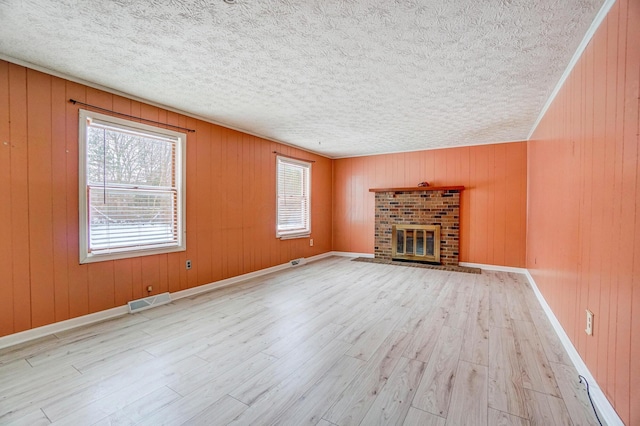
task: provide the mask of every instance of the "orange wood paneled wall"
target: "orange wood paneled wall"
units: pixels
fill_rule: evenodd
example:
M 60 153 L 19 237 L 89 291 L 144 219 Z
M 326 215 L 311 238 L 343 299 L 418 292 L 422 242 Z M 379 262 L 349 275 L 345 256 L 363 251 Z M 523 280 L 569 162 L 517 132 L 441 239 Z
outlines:
M 461 202 L 460 261 L 487 264 L 525 267 L 526 199 L 526 142 L 508 143 L 340 159 L 334 162 L 334 225 L 333 246 L 336 251 L 374 253 L 374 194 L 369 192 L 369 188 L 416 186 L 419 182 L 426 181 L 433 185 L 464 185 Z
M 541 122 L 528 145 L 529 176 L 527 266 L 541 291 L 584 361 L 624 422 L 630 425 L 640 425 L 640 140 L 639 100 L 640 96 L 640 1 L 620 0 L 614 5 Z M 585 335 L 585 308 L 595 313 L 593 337 Z
M 177 114 L 2 61 L 0 61 L 0 336 L 122 305 L 131 300 L 146 296 L 146 286 L 153 285 L 153 294 L 169 291 L 173 292 L 284 263 L 292 259 L 330 251 L 332 230 L 331 204 L 332 160 Z M 66 102 L 70 98 L 139 117 L 197 129 L 187 137 L 187 252 L 82 265 L 78 264 L 78 107 Z M 310 248 L 308 239 L 281 240 L 275 239 L 275 151 L 313 160 L 312 221 L 314 246 Z M 187 271 L 184 264 L 187 259 L 193 260 L 193 268 Z

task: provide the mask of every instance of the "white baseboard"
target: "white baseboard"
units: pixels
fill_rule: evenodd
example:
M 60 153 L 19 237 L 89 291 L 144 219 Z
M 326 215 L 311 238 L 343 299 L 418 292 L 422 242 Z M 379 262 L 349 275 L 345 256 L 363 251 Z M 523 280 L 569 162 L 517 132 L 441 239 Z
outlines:
M 609 401 L 573 345 L 571 341 L 553 312 L 541 293 L 529 271 L 525 268 L 521 268 L 493 265 L 489 265 L 465 262 L 459 262 L 460 266 L 475 267 L 485 270 L 511 272 L 524 274 L 527 278 L 541 306 L 548 318 L 567 353 L 577 371 L 588 380 L 590 387 L 590 392 L 595 406 L 604 424 L 611 426 L 625 426 Z
M 0 337 L 0 349 L 34 340 L 43 337 L 71 329 L 96 323 L 124 315 L 129 313 L 128 305 L 124 305 L 106 310 L 74 318 Z M 230 285 L 293 267 L 289 262 L 249 273 L 192 288 L 171 293 L 172 300 L 193 296 Z M 306 263 L 323 259 L 334 255 L 340 256 L 334 252 L 327 252 L 321 254 L 306 258 Z
M 129 313 L 129 308 L 125 305 L 70 319 L 39 327 L 12 334 L 6 336 L 0 337 L 0 349 L 26 342 L 53 334 L 71 329 L 96 323 L 124 315 Z
M 171 293 L 171 297 L 175 300 L 204 293 L 251 279 L 290 268 L 293 266 L 289 263 L 285 263 L 238 276 L 233 277 L 187 289 Z M 305 259 L 306 263 L 308 263 L 326 258 L 332 256 L 332 252 L 327 252 L 325 253 L 306 258 Z
M 540 291 L 529 271 L 525 269 L 525 274 L 540 304 L 547 316 L 566 351 L 579 374 L 583 376 L 588 380 L 591 396 L 603 423 L 610 426 L 624 426 L 624 424 L 609 401 L 575 348 L 571 341 Z
M 511 267 L 507 266 L 495 265 L 484 264 L 465 262 L 459 262 L 459 266 L 479 268 L 480 269 L 492 271 L 497 271 L 518 273 L 525 274 L 527 270 L 524 268 Z
M 333 251 L 329 254 L 333 256 L 348 257 L 356 258 L 359 257 L 370 258 L 374 258 L 374 254 L 368 253 L 345 252 L 338 251 Z

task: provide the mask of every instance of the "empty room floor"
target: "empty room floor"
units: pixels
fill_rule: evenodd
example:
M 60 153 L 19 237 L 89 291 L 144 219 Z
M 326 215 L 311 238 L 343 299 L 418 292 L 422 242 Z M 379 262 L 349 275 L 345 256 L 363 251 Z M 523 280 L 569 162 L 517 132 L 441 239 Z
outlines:
M 402 425 L 597 425 L 582 383 L 523 275 L 484 271 L 481 275 L 359 262 L 332 257 L 131 315 L 61 333 L 0 351 L 0 424 L 134 425 L 186 424 L 221 425 Z

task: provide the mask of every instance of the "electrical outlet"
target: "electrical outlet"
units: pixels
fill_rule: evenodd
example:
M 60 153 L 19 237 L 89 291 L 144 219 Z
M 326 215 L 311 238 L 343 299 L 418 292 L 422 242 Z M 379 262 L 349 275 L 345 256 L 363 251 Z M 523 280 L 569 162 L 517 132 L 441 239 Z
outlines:
M 314 245 L 314 241 L 313 238 L 310 238 L 309 242 L 310 246 L 313 246 Z
M 593 328 L 594 314 L 590 311 L 587 308 L 586 313 L 586 327 L 585 331 L 587 335 L 593 335 Z
M 188 270 L 192 268 L 192 262 L 191 260 L 187 260 L 186 263 L 186 269 Z

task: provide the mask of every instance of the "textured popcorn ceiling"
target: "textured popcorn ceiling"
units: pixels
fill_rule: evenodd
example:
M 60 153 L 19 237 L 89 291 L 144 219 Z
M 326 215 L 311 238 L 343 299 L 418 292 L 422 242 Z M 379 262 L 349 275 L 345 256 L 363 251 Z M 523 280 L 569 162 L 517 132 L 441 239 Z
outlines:
M 0 54 L 30 63 L 253 133 L 336 157 L 526 139 L 543 106 L 601 6 L 604 0 L 239 0 L 232 6 L 221 0 L 0 0 Z

